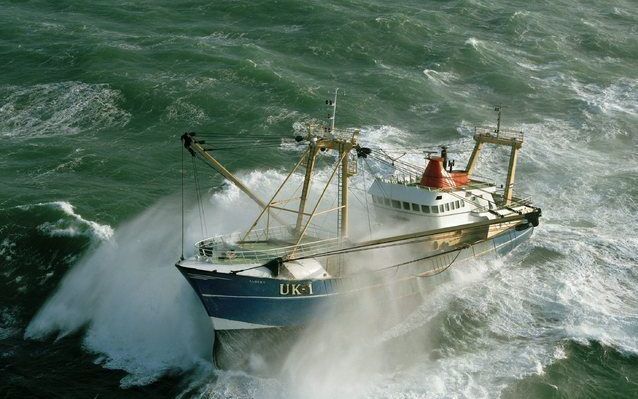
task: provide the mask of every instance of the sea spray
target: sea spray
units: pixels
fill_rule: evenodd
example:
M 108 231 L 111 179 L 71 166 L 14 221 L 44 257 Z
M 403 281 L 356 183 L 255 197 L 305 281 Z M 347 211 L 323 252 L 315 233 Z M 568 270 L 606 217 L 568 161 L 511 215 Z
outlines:
M 27 327 L 24 337 L 38 339 L 56 333 L 59 339 L 82 328 L 86 328 L 84 344 L 88 350 L 106 355 L 102 359 L 105 367 L 125 370 L 131 374 L 121 381 L 123 386 L 148 383 L 167 372 L 182 371 L 207 362 L 210 352 L 210 324 L 192 291 L 173 266 L 179 254 L 179 218 L 175 201 L 167 200 L 150 208 L 133 220 L 118 228 L 111 239 L 104 242 L 80 261 L 64 278 L 55 294 L 49 299 Z
M 60 206 L 72 219 L 96 231 L 96 237 L 104 238 L 100 244 L 77 263 L 61 282 L 59 287 L 39 311 L 27 327 L 24 337 L 32 339 L 43 339 L 55 333 L 59 339 L 85 328 L 84 344 L 89 351 L 104 355 L 97 358 L 105 367 L 124 370 L 131 374 L 122 380 L 122 386 L 150 383 L 166 373 L 183 371 L 201 366 L 210 367 L 212 336 L 211 324 L 194 292 L 173 265 L 180 255 L 180 212 L 178 199 L 170 197 L 160 201 L 132 220 L 117 228 L 110 238 L 98 233 L 106 229 L 97 229 L 98 224 L 84 219 L 74 213 L 71 205 L 63 202 Z M 206 224 L 206 230 L 213 235 L 246 229 L 257 215 L 259 208 L 233 185 L 227 185 L 221 190 L 205 195 L 203 201 L 204 215 L 200 214 L 190 200 L 186 206 L 185 257 L 193 255 L 193 243 L 201 239 L 202 221 Z M 285 177 L 280 171 L 268 170 L 242 173 L 238 175 L 263 198 L 267 198 L 276 184 Z M 54 234 L 65 226 L 58 221 L 57 230 L 47 226 L 40 229 Z
M 533 290 L 527 293 L 528 283 L 538 277 L 534 269 L 526 269 L 527 257 L 519 263 L 515 254 L 505 260 L 507 268 L 481 263 L 463 271 L 480 270 L 466 285 L 461 277 L 442 287 L 443 296 L 430 293 L 427 304 L 405 322 L 389 330 L 379 330 L 364 307 L 360 317 L 329 323 L 290 344 L 290 353 L 283 374 L 276 379 L 260 378 L 239 373 L 215 372 L 212 382 L 203 389 L 202 396 L 219 397 L 219 392 L 226 392 L 229 397 L 257 396 L 272 397 L 331 397 L 386 396 L 401 392 L 428 397 L 444 397 L 461 390 L 474 397 L 489 397 L 491 392 L 499 392 L 513 377 L 504 380 L 503 375 L 523 377 L 541 372 L 554 361 L 557 348 L 548 337 L 565 335 L 559 330 L 531 324 L 536 319 L 549 320 L 557 314 L 537 314 L 533 307 L 543 305 L 549 309 L 565 306 L 551 297 L 541 282 L 532 284 Z M 56 327 L 55 323 L 64 321 L 65 317 L 55 316 L 39 336 L 58 330 L 62 335 L 83 325 L 88 325 L 85 341 L 88 349 L 106 354 L 105 366 L 125 369 L 133 374 L 123 381 L 123 385 L 148 383 L 162 373 L 192 367 L 206 357 L 206 352 L 196 360 L 155 356 L 155 345 L 147 353 L 133 345 L 123 345 L 105 333 L 107 325 L 93 333 L 95 323 L 113 325 L 122 330 L 131 329 L 116 319 L 110 321 L 96 299 L 94 306 L 95 312 L 76 321 L 74 328 Z M 157 249 L 157 242 L 170 243 L 174 250 L 162 260 L 162 265 L 172 265 L 177 255 L 179 220 L 175 217 L 177 204 L 167 205 L 166 213 L 149 210 L 132 222 L 118 229 L 112 239 L 121 247 L 122 239 L 130 245 L 129 253 L 160 253 L 167 248 Z M 206 213 L 209 234 L 244 230 L 256 215 L 258 208 L 232 185 L 212 194 Z M 168 284 L 163 296 L 173 295 L 171 305 L 161 309 L 175 315 L 202 315 L 204 311 L 184 285 Z M 240 176 L 264 198 L 285 175 L 281 170 L 243 172 Z M 563 244 L 552 241 L 546 225 L 542 225 L 535 235 L 537 244 L 563 253 L 567 250 Z M 187 249 L 199 236 L 199 218 L 189 207 L 187 225 Z M 533 159 L 550 150 L 540 142 L 546 133 L 542 126 L 527 126 L 539 135 L 533 139 L 541 148 L 531 151 Z M 108 284 L 107 293 L 95 293 L 111 302 L 116 302 L 117 285 L 128 286 L 122 277 L 117 284 Z M 567 334 L 586 339 L 605 338 L 602 331 L 584 330 L 582 335 L 568 329 Z M 88 258 L 100 265 L 110 257 L 97 255 L 114 243 L 106 242 Z M 535 166 L 571 168 L 571 159 L 558 158 L 548 166 L 539 161 Z M 137 286 L 149 273 L 132 270 L 128 287 Z M 130 308 L 144 308 L 145 295 L 131 295 Z M 398 367 L 401 377 L 396 380 L 387 365 L 401 364 L 401 355 L 411 360 Z M 207 331 L 201 338 L 201 347 L 210 343 L 210 326 L 205 319 L 200 327 Z M 362 197 L 353 202 L 353 215 L 365 216 Z M 397 351 L 394 343 L 401 340 L 414 344 L 409 351 Z M 160 346 L 167 341 L 153 331 L 142 331 Z M 622 339 L 607 341 L 630 348 L 634 343 L 623 334 Z M 185 308 L 177 308 L 175 303 L 190 295 L 191 299 Z M 155 240 L 140 240 L 140 234 L 151 230 Z M 38 315 L 27 332 L 37 331 L 37 321 L 44 316 Z M 524 347 L 517 344 L 517 338 L 535 342 Z M 551 191 L 552 187 L 540 185 L 535 192 Z M 96 271 L 91 278 L 98 282 L 104 273 Z M 138 315 L 131 309 L 123 320 Z M 135 225 L 130 234 L 123 234 L 129 225 Z M 121 260 L 126 256 L 114 256 L 112 248 L 110 258 Z M 319 170 L 319 179 L 325 179 L 325 170 Z M 577 235 L 588 242 L 592 241 L 588 235 Z M 76 268 L 87 267 L 85 258 Z M 354 179 L 355 184 L 362 183 L 362 175 Z M 54 300 L 67 286 L 63 283 Z M 154 219 L 162 219 L 166 225 L 158 224 Z M 172 241 L 163 239 L 162 234 L 172 237 Z M 569 270 L 570 263 L 560 264 Z M 433 382 L 424 386 L 423 379 Z M 141 316 L 135 323 L 146 320 Z M 46 314 L 48 305 L 40 312 Z

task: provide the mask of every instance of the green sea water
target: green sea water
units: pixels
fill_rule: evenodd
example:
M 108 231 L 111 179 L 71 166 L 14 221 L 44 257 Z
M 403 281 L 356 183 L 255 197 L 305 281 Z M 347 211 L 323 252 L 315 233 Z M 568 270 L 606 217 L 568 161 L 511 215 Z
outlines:
M 4 397 L 170 397 L 237 398 L 318 397 L 415 398 L 480 397 L 529 398 L 638 397 L 638 241 L 635 230 L 638 219 L 638 3 L 629 0 L 565 1 L 275 1 L 153 1 L 0 1 L 0 394 Z M 286 377 L 268 378 L 214 370 L 210 358 L 210 327 L 203 309 L 173 265 L 179 254 L 180 134 L 193 130 L 223 139 L 259 136 L 263 142 L 293 137 L 295 122 L 325 117 L 324 101 L 339 87 L 338 126 L 362 127 L 362 140 L 377 146 L 417 149 L 447 144 L 462 162 L 472 148 L 472 127 L 494 122 L 493 105 L 504 104 L 503 125 L 526 132 L 518 170 L 517 190 L 530 195 L 543 210 L 543 218 L 531 241 L 501 261 L 477 264 L 473 276 L 446 285 L 395 332 L 413 345 L 410 360 L 343 380 L 331 373 L 308 375 L 297 369 Z M 296 153 L 257 144 L 218 154 L 220 159 L 265 197 L 282 180 Z M 225 233 L 246 227 L 257 210 L 233 188 L 214 175 L 205 178 L 208 230 Z M 506 155 L 487 151 L 497 161 L 484 165 L 487 175 L 495 176 Z M 190 241 L 197 239 L 198 225 L 187 233 Z

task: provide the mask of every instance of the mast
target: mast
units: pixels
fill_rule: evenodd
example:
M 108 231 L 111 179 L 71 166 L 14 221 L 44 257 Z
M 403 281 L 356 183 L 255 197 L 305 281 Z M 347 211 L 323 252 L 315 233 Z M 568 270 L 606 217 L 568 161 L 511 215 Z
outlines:
M 339 206 L 335 208 L 324 211 L 318 212 L 318 208 L 321 203 L 323 198 L 342 162 L 344 157 L 347 157 L 347 153 L 342 155 L 340 152 L 339 159 L 337 162 L 316 203 L 311 213 L 306 215 L 308 216 L 308 220 L 300 232 L 297 240 L 295 244 L 295 249 L 293 249 L 292 254 L 294 254 L 297 247 L 301 244 L 306 232 L 312 221 L 315 216 L 325 213 L 335 211 L 339 212 L 338 217 L 342 217 L 343 205 Z
M 309 137 L 309 141 L 308 158 L 306 164 L 306 169 L 300 201 L 299 209 L 295 229 L 302 236 L 301 227 L 302 223 L 309 190 L 311 185 L 314 168 L 316 161 L 316 156 L 321 147 L 317 145 L 318 137 Z M 332 116 L 328 116 L 330 123 L 330 127 L 323 130 L 327 133 L 330 133 L 331 137 L 334 137 L 336 113 L 337 99 L 339 87 L 335 91 L 334 100 L 326 100 L 326 105 L 332 107 Z
M 519 146 L 512 145 L 511 150 L 508 168 L 507 177 L 504 194 L 504 205 L 510 205 L 512 200 L 515 175 L 517 163 L 518 151 L 521 147 Z
M 244 238 L 257 226 L 260 220 L 269 209 L 274 209 L 297 214 L 294 230 L 296 234 L 295 246 L 299 246 L 303 242 L 315 217 L 332 212 L 337 212 L 337 218 L 341 221 L 339 230 L 337 234 L 342 238 L 348 237 L 348 191 L 349 177 L 357 172 L 349 162 L 349 155 L 357 144 L 357 137 L 359 130 L 332 132 L 328 137 L 314 136 L 312 128 L 308 136 L 308 148 L 300 158 L 296 165 L 254 222 L 249 230 L 245 233 Z M 331 173 L 328 179 L 322 186 L 320 195 L 307 211 L 309 190 L 313 176 L 312 169 L 315 167 L 318 153 L 329 150 L 337 151 L 338 159 L 331 168 Z M 276 198 L 285 185 L 289 183 L 289 177 L 304 161 L 307 167 L 304 177 L 302 197 L 283 199 Z M 318 210 L 330 186 L 335 179 L 338 171 L 342 174 L 338 182 L 342 187 L 338 206 L 328 209 Z M 298 199 L 304 203 L 296 209 L 287 208 L 282 205 Z M 327 134 L 327 129 L 322 131 Z M 294 248 L 291 254 L 295 253 Z
M 499 104 L 498 106 L 495 106 L 495 110 L 498 114 L 497 115 L 497 126 L 495 132 L 498 135 L 500 131 L 501 119 L 502 109 L 502 105 Z
M 345 239 L 348 235 L 348 180 L 349 176 L 348 171 L 348 163 L 349 159 L 348 154 L 352 147 L 348 148 L 347 143 L 341 143 L 340 148 L 341 170 L 341 196 L 340 200 L 341 206 L 339 219 L 340 221 L 340 238 Z
M 335 130 L 336 110 L 337 104 L 337 100 L 338 92 L 339 88 L 336 88 L 335 91 L 334 100 L 329 104 L 333 107 L 333 111 L 331 119 L 331 127 L 330 131 L 332 132 Z
M 481 127 L 475 127 L 474 139 L 476 143 L 465 170 L 469 177 L 474 170 L 484 143 L 507 146 L 511 148 L 506 181 L 503 197 L 503 205 L 507 206 L 511 204 L 513 195 L 513 191 L 518 154 L 524 140 L 524 136 L 523 132 L 511 130 L 500 129 L 501 119 L 501 112 L 502 106 L 498 105 L 493 109 L 498 112 L 497 119 L 497 125 L 496 129 Z
M 305 175 L 303 185 L 295 229 L 300 235 L 301 232 L 300 230 L 303 219 L 308 193 L 310 189 L 312 178 L 312 176 L 315 164 L 317 152 L 319 149 L 314 140 L 310 139 L 309 147 L 306 153 L 307 158 Z
M 336 104 L 339 89 L 335 89 L 335 99 L 326 101 L 327 105 L 333 107 L 329 125 L 320 129 L 315 125 L 310 125 L 307 134 L 308 147 L 295 165 L 267 203 L 263 201 L 213 157 L 207 149 L 201 145 L 205 143 L 196 139 L 194 133 L 186 133 L 181 136 L 184 147 L 194 156 L 198 155 L 223 176 L 235 185 L 263 209 L 243 237 L 243 242 L 257 226 L 261 219 L 266 215 L 267 233 L 271 214 L 274 219 L 295 233 L 296 246 L 301 244 L 308 231 L 314 217 L 336 211 L 339 224 L 337 235 L 341 238 L 346 238 L 349 232 L 348 225 L 348 193 L 349 178 L 356 173 L 356 163 L 350 163 L 350 153 L 356 147 L 358 152 L 357 138 L 359 133 L 358 129 L 335 130 Z M 332 171 L 328 181 L 324 184 L 320 195 L 314 204 L 309 205 L 309 195 L 318 154 L 327 150 L 337 151 L 337 160 L 332 167 Z M 305 166 L 305 170 L 301 196 L 294 198 L 278 199 L 279 194 L 286 191 L 282 189 L 290 183 L 291 177 L 301 166 Z M 329 209 L 319 210 L 320 204 L 337 174 L 339 174 L 338 182 L 339 192 L 338 205 Z M 282 211 L 296 214 L 296 220 L 294 226 L 290 225 L 270 210 Z M 295 209 L 286 204 L 299 200 L 299 205 Z M 301 142 L 305 139 L 299 135 L 296 140 Z

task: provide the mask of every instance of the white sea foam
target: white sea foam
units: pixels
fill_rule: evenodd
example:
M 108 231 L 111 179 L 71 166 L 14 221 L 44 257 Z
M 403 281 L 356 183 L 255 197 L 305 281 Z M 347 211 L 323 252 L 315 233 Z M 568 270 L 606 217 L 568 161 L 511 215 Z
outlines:
M 638 80 L 632 79 L 620 79 L 619 81 L 607 86 L 602 86 L 595 84 L 584 84 L 577 81 L 573 80 L 571 84 L 571 89 L 594 110 L 610 115 L 617 113 L 623 113 L 634 117 L 638 117 Z
M 478 50 L 483 44 L 484 43 L 480 40 L 473 37 L 469 37 L 465 42 L 465 44 L 472 46 L 473 48 Z
M 423 74 L 428 77 L 428 79 L 437 84 L 445 86 L 448 86 L 449 83 L 457 79 L 458 79 L 458 75 L 451 72 L 442 72 L 434 70 L 428 69 L 424 69 Z
M 346 362 L 336 361 L 325 368 L 331 371 L 327 375 L 312 368 L 299 371 L 297 380 L 255 378 L 228 373 L 203 388 L 203 397 L 218 397 L 219 391 L 230 397 L 306 397 L 309 393 L 296 387 L 297 382 L 316 390 L 313 397 L 387 397 L 391 398 L 498 397 L 503 389 L 517 379 L 534 374 L 543 374 L 550 364 L 567 356 L 561 342 L 569 338 L 584 343 L 595 340 L 629 353 L 636 353 L 638 323 L 635 296 L 629 285 L 631 265 L 626 259 L 636 260 L 638 240 L 621 225 L 633 227 L 636 223 L 626 223 L 634 214 L 605 206 L 606 197 L 598 193 L 592 184 L 605 178 L 622 164 L 599 156 L 582 138 L 582 134 L 567 122 L 550 120 L 538 125 L 516 126 L 529 134 L 522 156 L 521 186 L 544 208 L 545 216 L 531 241 L 511 255 L 498 261 L 480 261 L 465 269 L 452 269 L 451 281 L 429 296 L 426 303 L 401 324 L 381 335 L 381 342 L 389 342 L 425 328 L 440 332 L 446 344 L 442 347 L 433 346 L 439 356 L 433 361 L 420 345 L 412 350 L 413 364 L 393 372 L 365 372 L 365 384 L 359 384 L 356 369 L 367 370 L 379 355 L 372 350 L 371 357 L 351 358 Z M 386 127 L 368 129 L 363 136 L 375 142 L 388 142 L 386 132 L 390 132 L 397 149 L 409 141 L 409 133 Z M 556 255 L 536 255 L 528 259 L 530 248 L 538 248 Z M 589 216 L 587 222 L 597 228 L 579 228 L 583 213 Z M 533 181 L 526 181 L 525 170 L 539 171 Z M 563 177 L 556 180 L 554 172 L 560 170 Z M 591 169 L 591 173 L 582 175 L 582 168 Z
M 96 156 L 93 154 L 89 154 L 81 155 L 84 149 L 78 148 L 71 153 L 67 158 L 67 160 L 59 164 L 53 168 L 38 174 L 34 177 L 37 179 L 42 179 L 56 173 L 60 173 L 73 171 L 81 165 L 82 165 L 85 160 Z
M 298 112 L 295 110 L 290 110 L 285 108 L 273 107 L 267 107 L 267 112 L 273 112 L 266 117 L 266 124 L 270 125 L 281 122 L 285 120 L 293 120 L 298 117 Z
M 0 341 L 19 334 L 20 330 L 19 325 L 16 319 L 14 311 L 7 307 L 0 307 Z M 0 353 L 1 357 L 4 353 Z
M 177 98 L 173 103 L 166 107 L 164 118 L 169 121 L 187 121 L 192 124 L 202 123 L 207 117 L 206 112 L 201 108 L 191 103 L 185 98 Z
M 347 351 L 330 349 L 300 355 L 304 347 L 294 349 L 304 362 L 292 362 L 281 378 L 260 378 L 239 373 L 218 371 L 201 389 L 201 397 L 263 397 L 267 398 L 294 397 L 334 398 L 345 397 L 496 397 L 513 380 L 545 372 L 548 366 L 567 355 L 559 343 L 568 338 L 584 342 L 596 340 L 626 352 L 636 353 L 637 320 L 635 296 L 621 277 L 631 270 L 625 259 L 634 259 L 638 249 L 638 240 L 618 225 L 632 215 L 601 207 L 606 199 L 590 186 L 595 179 L 604 179 L 610 171 L 600 166 L 604 163 L 568 123 L 550 120 L 540 125 L 516 126 L 530 133 L 521 161 L 520 184 L 544 207 L 545 216 L 531 241 L 503 260 L 473 262 L 466 268 L 453 268 L 450 281 L 428 296 L 426 303 L 401 324 L 372 337 L 355 325 L 343 332 Z M 86 348 L 104 354 L 104 366 L 121 368 L 131 373 L 121 384 L 143 384 L 170 370 L 182 370 L 205 365 L 211 331 L 203 310 L 190 289 L 173 268 L 178 222 L 167 204 L 158 205 L 116 231 L 113 238 L 77 264 L 29 326 L 26 336 L 39 337 L 56 332 L 62 336 L 87 325 Z M 232 185 L 214 192 L 206 209 L 209 235 L 245 229 L 257 212 L 257 207 Z M 362 142 L 386 145 L 389 150 L 404 148 L 414 139 L 409 132 L 386 126 L 362 129 Z M 389 359 L 386 346 L 424 330 L 425 341 L 411 342 L 410 362 L 390 371 L 380 366 Z M 240 177 L 266 199 L 285 174 L 281 170 L 241 172 Z M 542 178 L 526 183 L 525 169 L 540 171 L 541 177 L 558 169 L 566 178 L 559 182 Z M 200 234 L 196 212 L 189 212 L 187 242 L 194 242 Z M 585 208 L 594 228 L 578 227 Z M 328 335 L 316 337 L 315 345 L 324 345 Z M 549 254 L 529 257 L 532 248 Z M 591 168 L 593 173 L 582 177 L 581 168 Z M 319 172 L 319 179 L 327 179 L 325 169 Z M 431 334 L 439 336 L 433 343 L 428 341 Z M 354 184 L 363 183 L 358 175 Z
M 60 82 L 30 86 L 6 86 L 0 87 L 0 96 L 3 100 L 0 109 L 0 136 L 15 138 L 28 138 L 44 136 L 58 136 L 76 134 L 84 130 L 96 131 L 106 127 L 123 126 L 129 122 L 130 115 L 119 107 L 122 97 L 120 92 L 111 88 L 105 84 L 91 84 L 79 82 Z
M 635 18 L 635 14 L 619 7 L 613 7 L 612 10 L 614 15 L 620 16 L 623 17 Z
M 16 243 L 12 241 L 8 238 L 4 238 L 0 244 L 0 257 L 4 258 L 6 261 L 10 261 L 16 254 Z
M 584 342 L 595 340 L 627 352 L 635 353 L 638 305 L 632 298 L 632 290 L 614 276 L 625 275 L 628 267 L 621 259 L 635 259 L 638 241 L 618 230 L 618 226 L 636 224 L 618 223 L 630 216 L 604 206 L 605 198 L 598 195 L 591 183 L 612 173 L 614 168 L 582 139 L 582 134 L 568 123 L 555 119 L 542 124 L 521 127 L 529 133 L 526 148 L 522 154 L 522 168 L 542 171 L 533 182 L 526 181 L 523 171 L 519 175 L 522 184 L 544 208 L 546 214 L 530 245 L 561 254 L 561 258 L 536 259 L 532 267 L 520 265 L 526 257 L 526 246 L 498 263 L 479 262 L 469 269 L 452 269 L 452 282 L 429 296 L 422 308 L 403 323 L 383 335 L 383 340 L 396 339 L 423 328 L 443 329 L 443 337 L 456 335 L 442 325 L 432 327 L 432 323 L 440 323 L 440 314 L 454 328 L 470 329 L 458 339 L 446 338 L 450 343 L 436 351 L 442 351 L 435 361 L 415 347 L 413 353 L 415 365 L 392 372 L 368 372 L 352 374 L 350 370 L 378 362 L 378 352 L 369 357 L 351 357 L 347 362 L 336 362 L 325 367 L 334 368 L 326 380 L 324 373 L 304 374 L 302 369 L 298 382 L 315 390 L 314 397 L 410 397 L 441 398 L 456 395 L 462 397 L 494 397 L 515 379 L 544 372 L 548 366 L 567 355 L 557 342 L 568 339 Z M 305 397 L 309 392 L 286 380 L 227 377 L 210 384 L 203 391 L 205 397 L 212 397 L 229 384 L 233 387 L 228 396 Z M 375 142 L 395 142 L 396 149 L 410 142 L 408 133 L 392 128 L 368 128 L 363 137 Z M 565 224 L 580 223 L 584 209 L 597 229 L 583 232 L 581 227 L 569 228 Z M 574 179 L 573 183 L 558 185 L 551 170 L 560 170 Z M 467 318 L 479 321 L 481 326 L 467 325 Z M 503 162 L 507 156 L 490 152 Z M 581 168 L 591 169 L 591 173 L 582 175 Z
M 532 71 L 538 71 L 543 69 L 543 67 L 538 65 L 524 62 L 517 62 L 517 66 L 518 65 L 523 68 Z
M 305 345 L 292 348 L 290 364 L 281 378 L 267 379 L 229 373 L 219 372 L 216 380 L 203 387 L 202 396 L 216 398 L 222 393 L 224 397 L 270 397 L 274 398 L 293 397 L 333 398 L 350 397 L 446 397 L 462 391 L 466 397 L 489 397 L 504 387 L 504 377 L 529 375 L 551 362 L 553 349 L 539 345 L 522 347 L 515 342 L 505 346 L 493 335 L 519 339 L 524 336 L 532 339 L 539 334 L 540 329 L 529 328 L 530 313 L 524 309 L 525 301 L 520 297 L 503 301 L 511 296 L 511 285 L 504 283 L 492 289 L 486 276 L 507 268 L 503 262 L 480 262 L 463 271 L 453 269 L 451 282 L 429 296 L 427 303 L 403 323 L 380 335 L 372 334 L 374 330 L 362 328 L 368 320 L 350 320 L 332 331 L 310 335 L 315 339 Z M 452 352 L 435 361 L 429 359 L 429 350 L 417 346 L 410 354 L 416 365 L 393 373 L 382 369 L 389 356 L 385 344 L 425 327 L 441 314 L 460 318 L 466 312 L 488 320 L 488 331 L 467 345 L 484 349 L 466 351 L 455 356 Z M 362 141 L 379 142 L 378 137 L 384 137 L 383 143 L 394 142 L 388 149 L 404 148 L 410 138 L 410 134 L 391 127 L 373 127 L 362 130 Z M 461 314 L 450 314 L 449 304 L 461 301 Z M 485 373 L 486 361 L 490 361 L 490 373 Z M 505 280 L 496 276 L 497 281 Z
M 244 39 L 245 33 L 233 33 L 221 32 L 217 31 L 219 32 L 214 32 L 206 36 L 196 37 L 184 36 L 180 36 L 180 38 L 190 41 L 194 41 L 197 46 L 208 48 L 210 47 L 215 48 L 223 46 L 234 46 L 239 45 L 247 41 Z

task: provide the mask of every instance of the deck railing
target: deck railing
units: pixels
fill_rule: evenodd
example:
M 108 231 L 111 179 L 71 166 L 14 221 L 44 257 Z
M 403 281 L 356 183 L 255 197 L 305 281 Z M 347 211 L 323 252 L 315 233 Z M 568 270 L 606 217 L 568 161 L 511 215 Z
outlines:
M 196 243 L 197 255 L 199 260 L 211 262 L 223 261 L 227 263 L 265 262 L 274 258 L 283 257 L 294 252 L 296 256 L 308 256 L 338 248 L 341 240 L 337 237 L 329 237 L 327 232 L 314 226 L 308 227 L 307 236 L 306 241 L 296 245 L 292 243 L 297 237 L 294 233 L 294 227 L 282 225 L 270 228 L 253 230 L 244 240 L 243 233 L 235 233 L 208 238 Z
M 501 129 L 497 132 L 494 128 L 484 127 L 475 127 L 474 136 L 480 136 L 494 138 L 504 140 L 508 140 L 516 142 L 523 142 L 524 138 L 524 133 L 520 131 L 509 130 L 505 129 Z
M 458 187 L 445 187 L 441 188 L 424 186 L 420 185 L 421 176 L 407 175 L 398 175 L 400 176 L 395 176 L 379 178 L 379 180 L 385 183 L 396 184 L 401 184 L 407 186 L 413 186 L 422 190 L 436 192 L 446 192 L 459 190 Z M 480 180 L 473 180 L 469 183 L 461 187 L 467 190 L 490 187 L 495 185 L 495 183 L 486 179 Z

